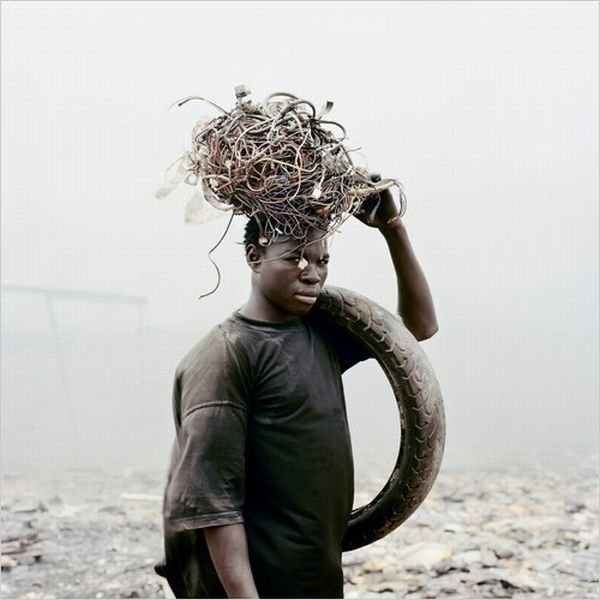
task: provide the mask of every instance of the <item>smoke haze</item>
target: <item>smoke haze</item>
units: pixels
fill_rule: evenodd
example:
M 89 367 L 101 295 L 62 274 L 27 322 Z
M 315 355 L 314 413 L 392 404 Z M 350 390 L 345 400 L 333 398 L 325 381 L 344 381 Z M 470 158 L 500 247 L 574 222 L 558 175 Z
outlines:
M 217 276 L 206 255 L 227 225 L 224 217 L 198 226 L 183 223 L 184 206 L 193 189 L 183 186 L 162 202 L 153 197 L 167 167 L 183 153 L 194 123 L 212 110 L 195 102 L 166 111 L 174 101 L 194 93 L 231 108 L 235 84 L 248 83 L 257 101 L 276 91 L 290 91 L 319 105 L 334 100 L 331 117 L 347 127 L 351 146 L 361 147 L 371 169 L 402 181 L 408 200 L 406 227 L 433 291 L 440 324 L 438 335 L 422 344 L 439 379 L 445 399 L 448 433 L 444 468 L 535 462 L 561 468 L 598 451 L 598 4 L 589 2 L 485 3 L 124 2 L 114 3 L 15 2 L 2 4 L 2 468 L 4 473 L 67 467 L 166 468 L 173 431 L 170 402 L 173 371 L 179 359 L 200 336 L 244 302 L 250 287 L 241 245 L 243 221 L 238 220 L 215 256 L 224 277 L 218 292 L 200 302 L 197 296 L 213 287 Z M 345 377 L 358 469 L 392 465 L 398 442 L 397 414 L 389 387 L 376 365 L 360 365 Z M 396 283 L 383 241 L 376 232 L 353 220 L 333 240 L 329 283 L 361 292 L 393 311 Z M 47 295 L 48 290 L 88 291 L 91 295 Z

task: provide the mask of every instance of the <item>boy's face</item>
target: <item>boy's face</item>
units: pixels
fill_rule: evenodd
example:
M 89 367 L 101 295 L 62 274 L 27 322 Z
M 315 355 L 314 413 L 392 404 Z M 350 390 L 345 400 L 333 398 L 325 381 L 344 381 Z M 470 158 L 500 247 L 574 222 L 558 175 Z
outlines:
M 306 242 L 300 243 L 297 239 L 282 237 L 278 238 L 269 246 L 248 255 L 253 271 L 253 293 L 260 304 L 265 320 L 274 321 L 283 321 L 306 314 L 315 303 L 327 277 L 329 256 L 327 248 L 327 241 L 323 239 L 323 231 L 313 230 L 307 234 Z

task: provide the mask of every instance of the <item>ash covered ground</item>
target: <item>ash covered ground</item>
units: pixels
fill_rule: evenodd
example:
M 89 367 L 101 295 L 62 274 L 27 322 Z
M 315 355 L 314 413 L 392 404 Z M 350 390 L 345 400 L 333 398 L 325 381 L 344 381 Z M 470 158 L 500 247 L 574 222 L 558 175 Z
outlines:
M 591 459 L 564 475 L 539 468 L 526 470 L 470 470 L 441 473 L 429 497 L 406 523 L 379 542 L 344 554 L 345 598 L 461 598 L 593 599 L 598 597 L 599 549 L 598 492 L 597 460 Z M 55 475 L 22 477 L 5 475 L 2 484 L 2 570 L 1 593 L 2 598 L 172 598 L 165 581 L 154 573 L 153 566 L 162 554 L 161 503 L 164 480 L 163 474 L 127 471 L 114 472 L 82 470 Z M 381 477 L 357 483 L 357 504 L 369 501 L 381 487 Z

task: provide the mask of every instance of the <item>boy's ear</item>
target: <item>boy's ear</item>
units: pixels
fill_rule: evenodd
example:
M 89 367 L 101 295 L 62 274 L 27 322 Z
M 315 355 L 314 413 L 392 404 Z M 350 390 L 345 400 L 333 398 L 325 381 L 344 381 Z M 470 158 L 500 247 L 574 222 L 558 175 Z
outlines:
M 246 260 L 248 265 L 253 271 L 257 271 L 261 261 L 262 254 L 252 243 L 248 248 L 246 252 Z

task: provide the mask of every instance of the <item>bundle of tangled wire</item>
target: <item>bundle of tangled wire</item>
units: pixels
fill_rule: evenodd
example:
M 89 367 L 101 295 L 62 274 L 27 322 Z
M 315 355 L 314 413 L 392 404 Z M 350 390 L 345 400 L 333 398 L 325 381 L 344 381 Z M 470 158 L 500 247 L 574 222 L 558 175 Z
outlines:
M 192 99 L 205 100 L 217 108 L 222 114 L 198 126 L 192 131 L 192 149 L 183 155 L 183 165 L 187 173 L 185 182 L 201 185 L 205 199 L 215 207 L 251 217 L 258 216 L 262 228 L 261 243 L 267 245 L 275 236 L 284 235 L 301 240 L 309 228 L 318 228 L 328 232 L 336 230 L 346 218 L 358 211 L 364 199 L 393 184 L 400 189 L 400 212 L 404 213 L 404 198 L 399 183 L 392 179 L 382 186 L 365 169 L 355 166 L 343 142 L 346 138 L 346 131 L 340 124 L 321 118 L 331 110 L 333 103 L 327 102 L 319 114 L 312 103 L 288 93 L 272 93 L 260 106 L 244 98 L 250 93 L 246 86 L 238 86 L 235 90 L 237 99 L 236 105 L 230 112 L 201 97 L 192 96 L 178 102 L 179 107 Z

